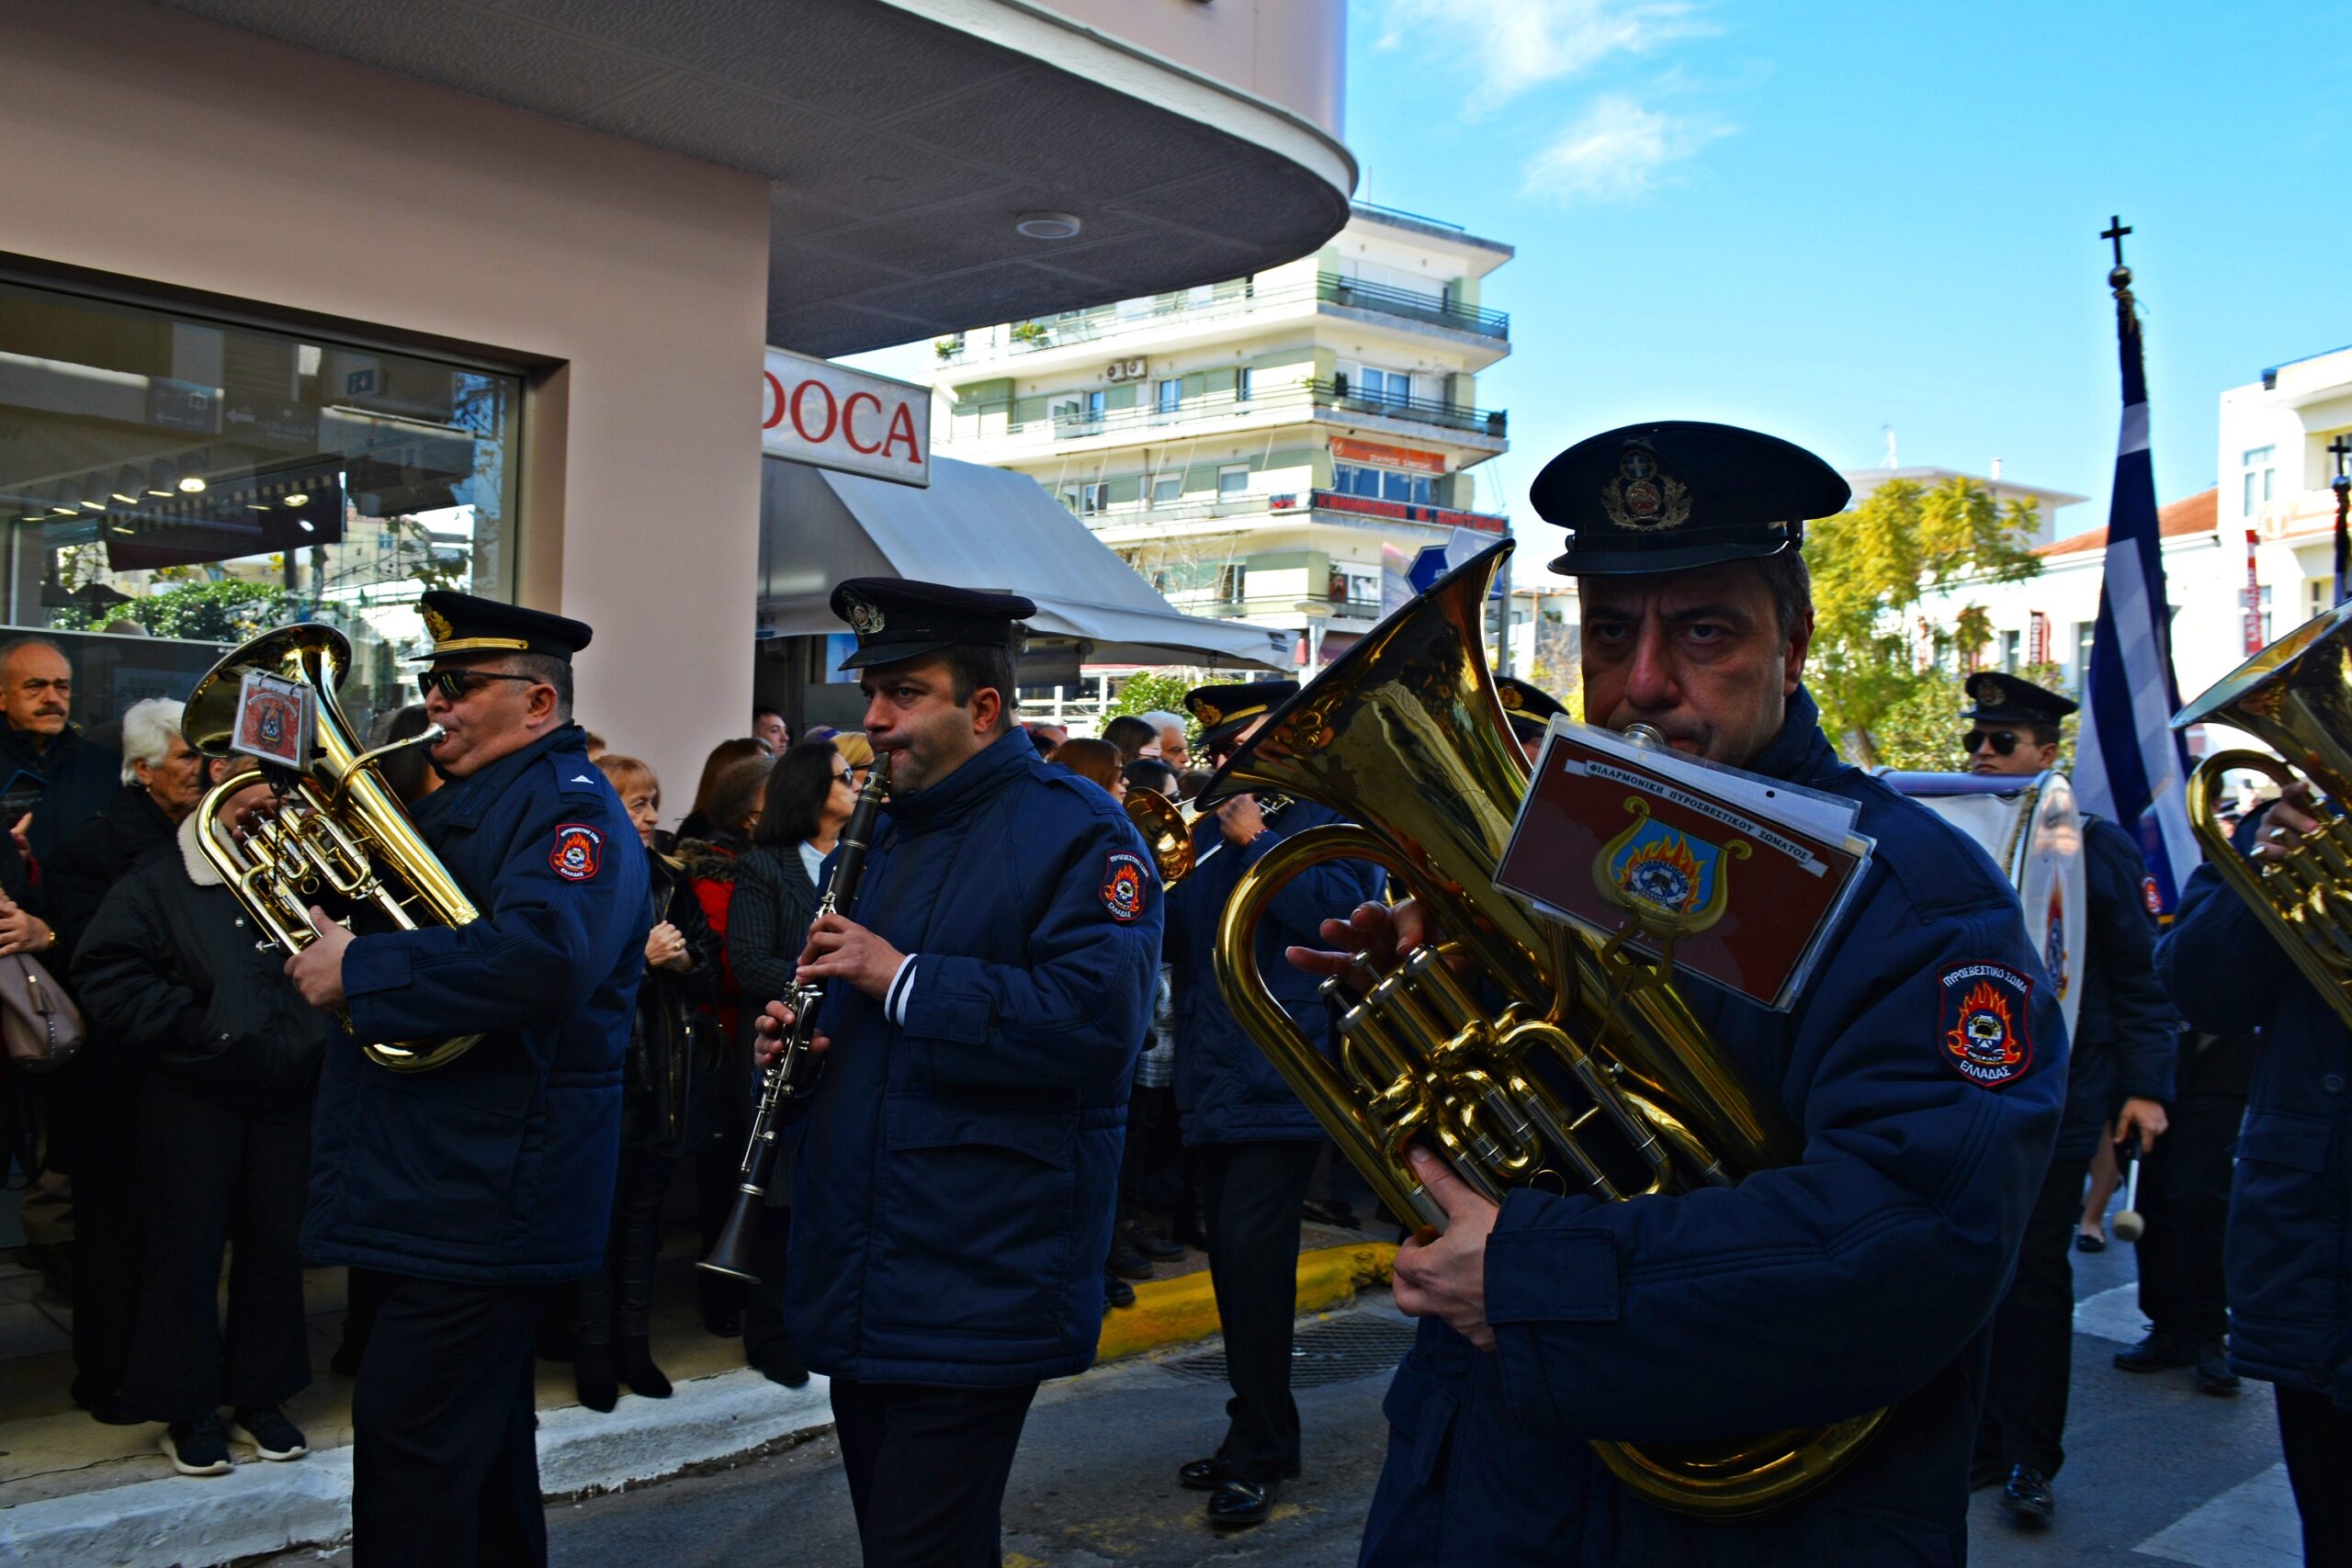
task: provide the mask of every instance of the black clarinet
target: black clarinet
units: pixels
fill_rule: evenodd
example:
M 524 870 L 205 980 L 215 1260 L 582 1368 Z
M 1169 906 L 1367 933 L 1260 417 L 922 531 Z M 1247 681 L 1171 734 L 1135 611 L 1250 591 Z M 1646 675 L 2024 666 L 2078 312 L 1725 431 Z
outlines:
M 806 1097 L 815 1085 L 803 1079 L 825 987 L 821 979 L 811 983 L 796 983 L 782 998 L 796 1015 L 777 1059 L 763 1075 L 752 1127 L 741 1167 L 741 1180 L 731 1209 L 709 1257 L 697 1263 L 700 1269 L 756 1283 L 751 1266 L 752 1243 L 777 1154 L 776 1118 L 783 1100 Z M 888 792 L 891 753 L 881 752 L 876 757 L 840 840 L 838 858 L 816 911 L 816 919 L 833 913 L 848 914 L 854 906 L 874 826 Z

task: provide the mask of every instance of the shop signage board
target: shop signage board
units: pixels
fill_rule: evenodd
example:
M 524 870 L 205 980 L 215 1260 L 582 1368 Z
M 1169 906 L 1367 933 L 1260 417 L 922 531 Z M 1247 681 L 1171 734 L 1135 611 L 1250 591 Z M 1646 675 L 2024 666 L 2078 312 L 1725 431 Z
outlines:
M 1442 454 L 1335 436 L 1329 443 L 1332 456 L 1339 460 L 1372 463 L 1404 470 L 1442 476 L 1446 472 L 1445 460 Z
M 929 482 L 931 393 L 928 388 L 860 371 L 772 347 L 766 350 L 762 399 L 762 446 L 765 455 L 924 488 Z

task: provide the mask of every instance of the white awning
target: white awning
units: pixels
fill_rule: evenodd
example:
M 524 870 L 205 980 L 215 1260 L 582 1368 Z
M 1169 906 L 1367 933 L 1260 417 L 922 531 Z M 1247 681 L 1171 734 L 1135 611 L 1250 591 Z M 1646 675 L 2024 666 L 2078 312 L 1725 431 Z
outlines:
M 929 488 L 918 489 L 769 457 L 763 465 L 761 626 L 764 636 L 829 635 L 845 630 L 827 604 L 833 583 L 859 576 L 903 577 L 1026 595 L 1038 606 L 1028 625 L 1034 637 L 1078 640 L 1084 662 L 1289 670 L 1295 635 L 1278 628 L 1181 614 L 1027 475 L 934 457 Z

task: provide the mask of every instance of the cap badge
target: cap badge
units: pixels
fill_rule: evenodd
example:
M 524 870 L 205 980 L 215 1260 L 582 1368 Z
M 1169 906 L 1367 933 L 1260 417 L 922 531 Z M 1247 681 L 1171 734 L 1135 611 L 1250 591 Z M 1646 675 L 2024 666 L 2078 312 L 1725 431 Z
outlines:
M 2007 702 L 2007 694 L 1998 681 L 1988 676 L 1980 679 L 1978 689 L 1979 702 L 1986 705 L 1998 706 Z
M 1521 692 L 1510 686 L 1499 687 L 1498 694 L 1501 705 L 1508 709 L 1519 709 L 1524 706 L 1524 698 Z
M 1620 527 L 1645 532 L 1676 528 L 1688 520 L 1691 506 L 1687 486 L 1665 473 L 1652 451 L 1636 444 L 1628 444 L 1621 452 L 1618 475 L 1601 486 L 1600 498 L 1606 515 Z
M 1223 721 L 1223 711 L 1209 702 L 1203 701 L 1191 704 L 1193 715 L 1204 727 L 1213 727 Z
M 882 631 L 885 626 L 885 615 L 879 607 L 854 596 L 847 598 L 849 622 L 859 636 L 870 636 Z
M 436 643 L 450 640 L 454 634 L 454 626 L 437 608 L 426 607 L 422 614 L 427 631 Z

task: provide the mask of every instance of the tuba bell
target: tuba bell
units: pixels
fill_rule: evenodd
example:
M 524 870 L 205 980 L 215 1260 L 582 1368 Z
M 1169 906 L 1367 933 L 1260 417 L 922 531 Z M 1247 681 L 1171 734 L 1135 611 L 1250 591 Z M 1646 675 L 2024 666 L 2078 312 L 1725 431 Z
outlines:
M 202 852 L 274 943 L 291 955 L 318 940 L 307 910 L 324 895 L 348 903 L 356 919 L 380 929 L 413 930 L 429 924 L 461 926 L 480 918 L 476 908 L 419 834 L 374 764 L 386 752 L 440 739 L 437 725 L 408 740 L 369 750 L 359 745 L 334 695 L 352 658 L 348 640 L 332 626 L 310 622 L 268 632 L 233 650 L 198 681 L 187 704 L 182 732 L 192 748 L 215 759 L 232 753 L 243 676 L 255 671 L 309 690 L 315 717 L 309 765 L 301 772 L 266 762 L 263 775 L 279 793 L 275 815 L 239 826 L 221 819 L 228 797 L 252 785 L 251 776 L 237 775 L 209 789 L 196 807 L 196 838 Z M 367 1057 L 391 1071 L 423 1071 L 453 1062 L 481 1037 L 466 1033 L 437 1040 L 362 1043 Z M 350 1031 L 348 1012 L 337 1009 L 336 1017 Z
M 2186 810 L 2209 862 L 2247 904 L 2339 1017 L 2352 1026 L 2352 830 L 2343 803 L 2352 798 L 2352 667 L 2347 667 L 2347 637 L 2352 637 L 2352 603 L 2328 611 L 2265 648 L 2174 716 L 2173 728 L 2214 722 L 2245 730 L 2275 749 L 2278 757 L 2241 748 L 2207 756 L 2188 779 Z M 2238 853 L 2219 821 L 2215 806 L 2226 773 L 2236 769 L 2258 773 L 2284 786 L 2307 780 L 2314 788 L 2319 829 L 2279 861 L 2258 867 Z
M 1512 546 L 1507 540 L 1462 566 L 1378 626 L 1270 716 L 1203 791 L 1204 802 L 1242 791 L 1277 791 L 1326 805 L 1351 821 L 1306 829 L 1277 845 L 1239 879 L 1218 929 L 1215 960 L 1228 1006 L 1342 1151 L 1400 1219 L 1424 1235 L 1441 1227 L 1444 1215 L 1411 1173 L 1406 1148 L 1419 1139 L 1489 1199 L 1525 1185 L 1614 1200 L 1734 1184 L 1750 1171 L 1797 1160 L 1802 1143 L 1774 1105 L 1758 1096 L 1670 984 L 1625 985 L 1594 942 L 1498 889 L 1494 878 L 1530 773 L 1487 666 L 1482 636 L 1490 580 Z M 1255 962 L 1255 934 L 1270 903 L 1294 875 L 1336 858 L 1378 863 L 1428 908 L 1442 937 L 1363 989 L 1328 980 L 1325 992 L 1342 1006 L 1335 1062 L 1304 1035 L 1273 996 Z M 1657 1506 L 1722 1519 L 1763 1512 L 1809 1492 L 1840 1470 L 1876 1428 L 1883 1411 L 1821 1427 L 1671 1449 L 1596 1440 L 1598 1455 L 1624 1485 Z M 1478 998 L 1478 980 L 1506 999 L 1492 1010 Z

